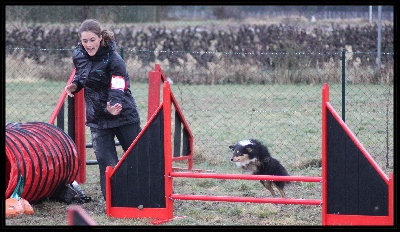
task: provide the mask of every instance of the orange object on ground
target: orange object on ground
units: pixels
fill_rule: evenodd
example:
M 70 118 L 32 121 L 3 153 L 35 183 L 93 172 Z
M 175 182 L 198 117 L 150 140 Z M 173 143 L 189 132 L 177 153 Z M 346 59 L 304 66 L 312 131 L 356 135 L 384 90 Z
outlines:
M 28 201 L 22 198 L 21 198 L 18 200 L 14 198 L 9 198 L 7 199 L 6 200 L 6 217 L 12 217 L 22 214 L 34 215 L 34 211 L 32 207 Z
M 13 217 L 24 213 L 24 210 L 22 205 L 20 201 L 15 199 L 16 198 L 8 198 L 6 201 L 6 217 Z

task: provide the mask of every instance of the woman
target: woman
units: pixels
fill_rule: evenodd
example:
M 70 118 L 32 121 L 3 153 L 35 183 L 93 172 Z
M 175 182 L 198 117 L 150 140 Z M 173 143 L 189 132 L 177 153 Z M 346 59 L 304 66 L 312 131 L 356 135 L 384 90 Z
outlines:
M 76 73 L 72 82 L 65 87 L 65 90 L 70 97 L 84 88 L 84 94 L 86 109 L 86 125 L 90 127 L 94 152 L 99 165 L 101 190 L 104 198 L 106 193 L 105 186 L 105 171 L 107 166 L 115 166 L 118 161 L 115 142 L 115 135 L 125 152 L 126 151 L 140 131 L 140 122 L 139 113 L 134 99 L 130 90 L 130 82 L 125 63 L 119 54 L 115 51 L 116 45 L 113 32 L 106 30 L 102 30 L 100 25 L 96 20 L 88 19 L 83 22 L 80 27 L 78 33 L 79 33 L 80 41 L 73 53 L 73 63 L 76 69 Z

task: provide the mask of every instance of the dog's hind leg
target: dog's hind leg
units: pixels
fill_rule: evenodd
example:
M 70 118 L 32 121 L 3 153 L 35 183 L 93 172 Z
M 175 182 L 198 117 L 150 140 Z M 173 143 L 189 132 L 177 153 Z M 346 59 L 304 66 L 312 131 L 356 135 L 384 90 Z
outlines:
M 273 189 L 271 185 L 272 182 L 270 181 L 260 181 L 267 190 L 269 190 L 274 198 L 276 197 L 275 191 Z
M 272 183 L 279 191 L 282 198 L 286 198 L 285 192 L 284 192 L 283 188 L 279 187 L 276 183 L 272 182 Z

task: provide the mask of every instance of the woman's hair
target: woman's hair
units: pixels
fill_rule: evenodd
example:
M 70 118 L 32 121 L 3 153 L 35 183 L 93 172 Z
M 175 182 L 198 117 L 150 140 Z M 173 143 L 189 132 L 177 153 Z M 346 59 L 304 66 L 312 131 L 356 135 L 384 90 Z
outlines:
M 89 31 L 94 33 L 99 36 L 101 35 L 102 37 L 101 46 L 107 46 L 107 42 L 110 41 L 114 40 L 114 34 L 112 31 L 106 30 L 102 30 L 99 22 L 93 19 L 88 19 L 84 21 L 83 21 L 78 31 L 79 35 L 80 36 L 82 32 Z

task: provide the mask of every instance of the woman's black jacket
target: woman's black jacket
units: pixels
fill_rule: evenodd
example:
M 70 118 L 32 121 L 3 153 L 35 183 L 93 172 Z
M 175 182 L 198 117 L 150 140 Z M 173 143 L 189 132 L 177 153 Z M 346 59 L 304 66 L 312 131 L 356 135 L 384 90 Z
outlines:
M 77 90 L 72 93 L 78 93 L 83 87 L 86 109 L 86 126 L 103 129 L 118 127 L 140 121 L 139 114 L 135 101 L 130 90 L 130 82 L 125 63 L 122 58 L 115 50 L 116 46 L 115 41 L 110 41 L 106 47 L 100 46 L 98 52 L 93 56 L 89 56 L 83 46 L 79 44 L 73 53 L 73 61 L 76 71 L 73 81 L 77 86 Z M 111 89 L 111 80 L 112 76 L 117 76 L 122 77 L 125 81 L 125 86 L 124 90 L 115 89 Z M 122 112 L 118 115 L 111 115 L 106 109 L 107 102 L 110 102 L 111 106 L 119 102 L 122 106 Z

